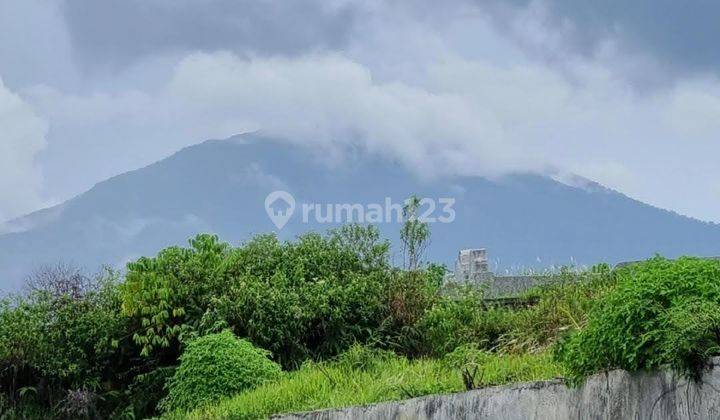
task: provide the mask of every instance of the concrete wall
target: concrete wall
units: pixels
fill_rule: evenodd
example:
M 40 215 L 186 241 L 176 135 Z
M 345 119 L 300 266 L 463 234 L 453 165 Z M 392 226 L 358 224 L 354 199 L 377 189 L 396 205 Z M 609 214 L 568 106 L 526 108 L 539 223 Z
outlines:
M 515 297 L 535 287 L 553 284 L 557 284 L 561 281 L 565 281 L 556 276 L 542 275 L 506 276 L 497 276 L 490 272 L 486 273 L 477 273 L 467 280 L 463 281 L 456 281 L 454 276 L 446 276 L 445 285 L 450 291 L 457 285 L 471 285 L 483 290 L 485 298 L 492 299 Z
M 559 281 L 557 277 L 553 276 L 538 276 L 489 276 L 483 279 L 479 279 L 477 284 L 484 290 L 485 297 L 490 299 L 517 296 L 535 287 L 557 283 Z
M 632 374 L 619 370 L 593 376 L 580 388 L 568 388 L 559 381 L 548 381 L 525 383 L 496 387 L 449 395 L 435 395 L 398 402 L 335 410 L 328 410 L 281 416 L 285 419 L 325 420 L 382 419 L 582 419 L 720 419 L 720 367 L 714 367 L 706 372 L 700 383 L 692 383 L 668 371 Z M 720 364 L 720 359 L 714 359 L 714 365 Z

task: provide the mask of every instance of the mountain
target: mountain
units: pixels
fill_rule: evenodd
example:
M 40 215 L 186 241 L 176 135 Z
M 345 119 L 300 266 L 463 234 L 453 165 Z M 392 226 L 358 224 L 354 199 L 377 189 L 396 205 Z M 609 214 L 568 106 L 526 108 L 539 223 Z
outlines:
M 323 230 L 336 225 L 317 222 L 312 212 L 303 224 L 303 203 L 340 204 L 361 204 L 369 217 L 370 203 L 384 205 L 386 196 L 398 204 L 411 194 L 436 199 L 444 197 L 455 198 L 453 223 L 433 223 L 428 259 L 450 265 L 460 248 L 486 247 L 495 270 L 630 260 L 649 257 L 656 253 L 671 257 L 682 255 L 720 255 L 720 225 L 699 221 L 647 205 L 589 181 L 562 183 L 541 175 L 517 174 L 491 180 L 479 177 L 458 177 L 438 179 L 420 179 L 397 162 L 358 151 L 343 154 L 343 159 L 329 159 L 322 150 L 272 141 L 255 135 L 246 135 L 211 141 L 187 148 L 155 164 L 102 181 L 87 192 L 53 208 L 43 210 L 5 224 L 0 233 L 0 290 L 16 290 L 26 274 L 41 264 L 62 261 L 93 269 L 103 263 L 118 265 L 142 255 L 151 255 L 167 245 L 184 244 L 190 236 L 200 232 L 213 232 L 235 245 L 255 234 L 278 230 L 265 211 L 265 200 L 270 192 L 281 189 L 292 194 L 296 202 L 294 215 L 278 234 L 285 240 L 307 230 Z M 398 223 L 381 223 L 379 228 L 397 244 Z M 439 202 L 433 216 L 443 215 Z M 400 254 L 395 254 L 396 263 L 401 261 Z

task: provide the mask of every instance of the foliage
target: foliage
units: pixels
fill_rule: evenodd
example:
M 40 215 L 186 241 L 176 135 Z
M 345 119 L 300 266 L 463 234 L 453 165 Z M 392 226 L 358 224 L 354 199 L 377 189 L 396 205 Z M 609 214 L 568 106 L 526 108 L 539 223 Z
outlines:
M 169 414 L 169 418 L 207 419 L 211 418 L 258 419 L 281 413 L 306 411 L 327 408 L 337 408 L 410 398 L 419 396 L 464 391 L 464 387 L 460 372 L 444 360 L 432 359 L 409 360 L 404 357 L 354 347 L 349 351 L 353 355 L 343 355 L 333 361 L 318 363 L 306 362 L 299 370 L 289 373 L 279 380 L 265 384 L 213 405 L 198 409 L 188 414 L 176 412 Z M 561 368 L 546 355 L 522 355 L 500 356 L 489 354 L 480 364 L 485 373 L 482 385 L 549 379 L 562 374 Z
M 572 335 L 559 346 L 556 353 L 559 360 L 567 366 L 573 378 L 577 381 L 590 374 L 606 369 L 621 368 L 629 370 L 649 369 L 667 365 L 697 378 L 708 357 L 719 352 L 720 339 L 720 261 L 685 257 L 675 261 L 657 257 L 648 261 L 616 270 L 617 285 L 602 296 L 590 311 L 586 327 Z
M 371 228 L 353 228 L 349 230 L 336 231 L 326 237 L 316 234 L 303 235 L 294 243 L 281 243 L 273 236 L 260 236 L 232 252 L 228 259 L 224 294 L 212 302 L 217 314 L 240 336 L 244 336 L 272 352 L 276 360 L 287 367 L 299 366 L 304 359 L 331 357 L 346 349 L 355 342 L 366 342 L 386 317 L 386 292 L 392 273 L 387 264 L 387 245 L 376 241 L 376 231 Z
M 135 374 L 125 373 L 132 378 L 132 382 L 125 384 L 122 388 L 110 393 L 106 393 L 102 398 L 106 406 L 104 413 L 111 413 L 106 417 L 123 419 L 146 418 L 153 416 L 158 413 L 157 407 L 159 403 L 168 394 L 165 388 L 166 382 L 173 376 L 176 366 L 154 366 L 150 364 L 140 363 L 132 368 Z M 146 373 L 136 373 L 141 370 Z M 138 359 L 144 362 L 145 358 Z
M 186 410 L 200 406 L 254 387 L 264 382 L 278 378 L 281 374 L 280 366 L 268 359 L 269 353 L 254 346 L 249 341 L 236 338 L 229 330 L 219 333 L 206 335 L 191 341 L 180 358 L 180 363 L 173 376 L 166 385 L 169 390 L 168 396 L 161 403 L 161 408 L 166 411 L 179 410 Z
M 400 239 L 402 243 L 405 260 L 405 268 L 409 271 L 414 271 L 420 268 L 421 259 L 430 239 L 430 232 L 428 224 L 419 218 L 417 214 L 423 201 L 414 195 L 407 199 L 403 207 L 403 217 L 405 221 L 401 229 L 400 235 Z
M 95 286 L 80 293 L 74 287 L 62 293 L 60 288 L 36 289 L 26 296 L 17 296 L 5 301 L 0 307 L 0 388 L 9 398 L 10 404 L 17 405 L 27 400 L 28 390 L 32 393 L 34 402 L 45 405 L 63 407 L 68 401 L 75 405 L 82 398 L 71 398 L 69 392 L 75 390 L 91 391 L 100 390 L 104 381 L 115 376 L 117 366 L 121 364 L 120 341 L 127 327 L 124 319 L 118 317 L 120 304 L 116 286 L 116 275 L 109 271 L 98 280 Z M 65 285 L 67 279 L 60 279 Z
M 428 286 L 436 290 L 439 290 L 445 281 L 445 277 L 448 272 L 447 267 L 443 264 L 429 263 L 426 270 Z
M 562 269 L 553 284 L 533 290 L 509 305 L 483 299 L 481 290 L 443 286 L 446 267 L 419 261 L 429 236 L 415 216 L 419 205 L 417 198 L 406 207 L 403 237 L 407 270 L 389 265 L 389 246 L 374 227 L 348 225 L 325 234 L 310 233 L 284 243 L 272 235 L 261 235 L 236 248 L 209 234 L 195 237 L 188 248 L 171 247 L 129 264 L 124 283 L 112 271 L 90 278 L 68 264 L 46 267 L 31 275 L 27 294 L 0 300 L 0 408 L 7 418 L 84 417 L 142 418 L 157 415 L 159 400 L 172 417 L 189 408 L 237 393 L 235 397 L 191 414 L 197 416 L 263 417 L 274 413 L 365 403 L 480 387 L 512 381 L 547 378 L 566 371 L 574 381 L 605 368 L 648 369 L 667 364 L 696 378 L 709 357 L 720 352 L 720 262 L 688 258 L 672 261 L 657 257 L 647 262 L 614 270 L 602 263 L 586 271 Z M 548 348 L 554 349 L 554 361 L 547 357 Z M 282 376 L 277 363 L 290 371 Z
M 394 271 L 386 283 L 385 294 L 383 301 L 383 309 L 385 317 L 369 341 L 377 346 L 389 349 L 397 353 L 412 357 L 420 356 L 426 354 L 423 342 L 423 338 L 418 328 L 418 323 L 435 302 L 441 298 L 440 291 L 432 272 L 416 270 L 417 271 Z
M 598 299 L 613 288 L 615 283 L 614 277 L 605 264 L 595 266 L 588 271 L 564 269 L 555 275 L 555 279 L 549 286 L 541 287 L 527 293 L 525 298 L 537 301 L 533 305 L 513 311 L 512 328 L 500 339 L 500 346 L 504 351 L 517 352 L 539 352 L 554 344 L 559 337 L 572 331 L 580 329 L 587 323 L 587 314 Z
M 493 349 L 503 335 L 510 330 L 513 324 L 513 314 L 504 308 L 487 307 L 483 304 L 481 292 L 469 287 L 465 287 L 458 290 L 456 295 L 448 296 L 438 299 L 419 321 L 417 327 L 419 334 L 422 338 L 424 353 L 430 355 L 438 357 L 447 354 L 459 346 L 472 343 L 480 346 L 485 349 Z
M 337 248 L 348 251 L 357 258 L 362 268 L 366 270 L 376 270 L 379 268 L 386 268 L 388 265 L 388 256 L 390 249 L 390 243 L 382 238 L 379 231 L 374 226 L 364 226 L 357 224 L 347 224 L 331 231 L 329 236 L 330 244 Z
M 199 235 L 190 241 L 190 248 L 171 247 L 163 250 L 154 258 L 143 257 L 135 262 L 129 263 L 125 281 L 122 285 L 123 300 L 122 307 L 124 314 L 139 321 L 140 325 L 133 337 L 134 341 L 142 347 L 142 354 L 148 356 L 155 348 L 167 348 L 176 344 L 176 339 L 182 339 L 185 334 L 193 334 L 201 327 L 200 322 L 209 303 L 209 299 L 223 287 L 223 265 L 230 246 L 221 242 L 213 235 Z

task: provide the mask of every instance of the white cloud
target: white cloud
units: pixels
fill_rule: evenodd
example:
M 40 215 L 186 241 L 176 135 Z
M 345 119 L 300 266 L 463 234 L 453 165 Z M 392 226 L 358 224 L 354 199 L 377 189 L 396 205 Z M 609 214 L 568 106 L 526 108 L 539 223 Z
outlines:
M 667 90 L 643 95 L 599 64 L 589 61 L 567 65 L 564 74 L 549 66 L 526 60 L 515 65 L 497 65 L 487 60 L 469 60 L 458 56 L 448 57 L 442 63 L 426 63 L 424 84 L 409 85 L 401 82 L 377 82 L 369 68 L 342 55 L 313 55 L 292 59 L 242 59 L 229 53 L 193 54 L 179 64 L 168 91 L 173 103 L 186 103 L 187 109 L 219 127 L 254 127 L 297 141 L 312 144 L 355 142 L 365 145 L 369 150 L 399 158 L 413 169 L 425 174 L 461 173 L 491 176 L 518 170 L 542 171 L 549 168 L 574 172 L 651 203 L 715 221 L 719 203 L 705 200 L 703 193 L 720 174 L 714 158 L 718 146 L 713 137 L 720 133 L 718 108 L 720 81 L 709 79 L 687 81 Z
M 250 126 L 274 135 L 309 145 L 356 143 L 363 145 L 370 151 L 386 154 L 404 160 L 410 167 L 423 168 L 434 173 L 443 172 L 450 166 L 480 166 L 485 174 L 505 168 L 502 160 L 503 150 L 513 145 L 492 147 L 501 137 L 500 128 L 492 115 L 487 114 L 461 95 L 430 92 L 401 83 L 376 83 L 366 67 L 345 57 L 333 55 L 313 55 L 292 59 L 280 58 L 245 60 L 228 53 L 191 55 L 181 62 L 167 92 L 175 103 L 185 103 L 192 114 L 203 115 L 222 127 L 237 119 L 238 125 L 235 130 Z M 474 148 L 472 155 L 466 154 L 468 148 Z
M 492 176 L 520 170 L 574 172 L 647 202 L 708 220 L 720 220 L 720 201 L 707 199 L 707 191 L 715 191 L 720 169 L 716 162 L 720 129 L 720 81 L 711 76 L 688 76 L 662 88 L 640 91 L 624 74 L 631 73 L 633 78 L 649 69 L 653 61 L 623 55 L 609 38 L 595 56 L 576 56 L 566 52 L 564 37 L 573 31 L 548 27 L 540 9 L 517 16 L 510 32 L 498 32 L 487 16 L 475 10 L 451 10 L 441 16 L 419 17 L 404 10 L 378 3 L 342 52 L 313 52 L 291 57 L 243 56 L 223 51 L 199 52 L 152 58 L 111 79 L 119 82 L 111 88 L 80 94 L 39 87 L 24 91 L 24 96 L 51 124 L 50 146 L 46 155 L 46 168 L 53 173 L 51 191 L 60 191 L 60 178 L 63 185 L 76 181 L 75 192 L 105 177 L 152 162 L 184 146 L 209 138 L 220 138 L 256 129 L 316 147 L 353 142 L 377 153 L 401 159 L 407 166 L 423 174 L 461 173 Z M 149 66 L 153 83 L 138 82 Z M 64 157 L 70 150 L 77 155 L 72 164 Z
M 37 153 L 41 151 L 46 145 L 45 137 L 47 130 L 47 124 L 35 114 L 29 105 L 23 101 L 20 97 L 8 90 L 0 78 L 0 167 L 2 171 L 0 178 L 0 221 L 6 220 L 36 209 L 42 205 L 43 201 L 40 196 L 40 190 L 42 182 L 42 173 L 35 161 Z

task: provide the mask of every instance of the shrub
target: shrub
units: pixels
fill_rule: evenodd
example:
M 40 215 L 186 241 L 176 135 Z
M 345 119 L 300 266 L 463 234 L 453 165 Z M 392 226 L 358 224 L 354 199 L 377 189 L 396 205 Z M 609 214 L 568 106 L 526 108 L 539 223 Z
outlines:
M 166 411 L 192 409 L 200 406 L 254 387 L 264 382 L 278 378 L 281 374 L 281 368 L 268 358 L 269 353 L 254 346 L 249 341 L 236 338 L 229 330 L 224 332 L 203 336 L 190 342 L 180 357 L 180 363 L 173 376 L 167 383 L 168 395 L 161 403 L 161 408 Z
M 140 324 L 133 336 L 134 341 L 142 347 L 142 355 L 149 356 L 156 348 L 167 348 L 177 344 L 176 339 L 182 339 L 185 334 L 193 335 L 200 328 L 200 321 L 208 306 L 210 297 L 218 293 L 223 286 L 223 264 L 230 249 L 229 245 L 218 240 L 217 236 L 203 234 L 190 240 L 190 248 L 171 247 L 163 250 L 154 258 L 143 257 L 129 264 L 125 282 L 121 285 L 123 298 L 122 308 L 124 314 L 136 320 Z
M 718 353 L 720 342 L 720 261 L 708 260 L 687 257 L 674 261 L 656 257 L 646 262 L 620 269 L 616 273 L 617 285 L 600 298 L 589 313 L 587 327 L 571 335 L 558 346 L 555 357 L 567 366 L 573 379 L 577 381 L 588 375 L 605 369 L 622 368 L 628 370 L 650 369 L 665 365 L 669 365 L 686 374 L 696 377 L 709 356 Z
M 227 261 L 226 281 L 227 289 L 212 303 L 219 317 L 227 322 L 238 336 L 244 336 L 272 352 L 276 360 L 286 367 L 297 367 L 307 358 L 315 359 L 333 357 L 355 343 L 368 341 L 386 317 L 386 292 L 392 272 L 387 264 L 387 245 L 377 242 L 375 228 L 348 228 L 328 235 L 308 234 L 299 237 L 297 242 L 280 243 L 274 236 L 259 236 L 244 246 L 233 251 Z
M 516 352 L 537 352 L 542 351 L 556 342 L 559 337 L 572 331 L 580 329 L 587 323 L 587 314 L 598 299 L 613 288 L 615 283 L 614 276 L 607 270 L 607 266 L 603 264 L 594 267 L 589 271 L 580 271 L 564 270 L 557 275 L 557 281 L 549 286 L 538 288 L 528 293 L 527 298 L 538 300 L 532 306 L 515 310 L 511 329 L 502 338 L 500 347 L 505 351 Z
M 122 367 L 120 342 L 127 329 L 126 320 L 119 316 L 120 302 L 113 273 L 97 278 L 93 285 L 78 293 L 78 289 L 66 290 L 57 288 L 35 289 L 26 296 L 17 296 L 0 304 L 0 388 L 12 403 L 22 402 L 30 391 L 35 403 L 48 407 L 64 405 L 68 390 L 80 389 L 90 391 L 99 390 L 104 383 L 105 388 L 119 385 L 117 369 Z
M 438 289 L 431 279 L 432 274 L 426 271 L 398 271 L 393 273 L 387 282 L 383 301 L 385 317 L 381 325 L 374 333 L 372 342 L 379 346 L 407 356 L 413 357 L 425 354 L 425 349 L 422 332 L 416 327 L 418 323 L 439 297 Z
M 506 309 L 485 306 L 482 301 L 482 294 L 471 288 L 461 288 L 456 295 L 440 297 L 418 322 L 417 329 L 423 344 L 423 353 L 437 357 L 445 355 L 463 344 L 475 344 L 485 349 L 492 349 L 498 344 L 499 340 L 512 326 L 513 313 Z
M 493 353 L 480 348 L 476 343 L 460 345 L 449 353 L 445 355 L 442 359 L 449 367 L 457 369 L 468 369 L 481 366 L 494 357 Z
M 118 391 L 106 396 L 102 401 L 106 406 L 106 417 L 116 419 L 149 418 L 159 414 L 158 407 L 159 402 L 167 396 L 166 383 L 174 374 L 175 366 L 166 366 L 158 367 L 150 365 L 133 366 L 136 371 L 142 368 L 145 373 L 135 374 L 131 382 L 126 384 Z M 143 357 L 140 361 L 146 361 Z
M 391 270 L 388 264 L 388 242 L 380 239 L 377 228 L 349 225 L 325 235 L 311 233 L 300 236 L 296 242 L 281 242 L 273 235 L 259 235 L 240 247 L 233 248 L 210 235 L 200 235 L 190 241 L 190 248 L 171 247 L 161 251 L 155 258 L 142 258 L 128 265 L 127 281 L 122 285 L 124 313 L 134 320 L 136 326 L 133 336 L 135 342 L 143 347 L 142 354 L 172 361 L 181 350 L 184 341 L 229 327 L 236 333 L 271 351 L 284 366 L 295 367 L 307 358 L 332 357 L 357 341 L 366 341 L 385 316 L 382 307 Z

